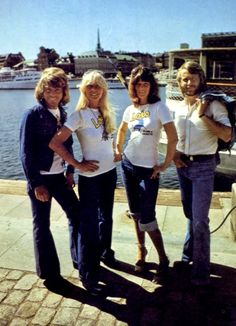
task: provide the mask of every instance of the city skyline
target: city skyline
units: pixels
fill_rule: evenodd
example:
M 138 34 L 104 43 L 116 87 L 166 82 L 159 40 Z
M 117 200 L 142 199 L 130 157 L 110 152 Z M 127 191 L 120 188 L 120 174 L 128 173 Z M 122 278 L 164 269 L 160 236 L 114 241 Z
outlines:
M 158 53 L 178 49 L 181 43 L 188 43 L 191 48 L 201 48 L 201 34 L 206 33 L 234 32 L 236 28 L 235 20 L 236 14 L 236 5 L 235 0 L 226 0 L 223 7 L 221 0 L 209 0 L 204 4 L 199 0 L 189 3 L 182 0 L 177 1 L 171 0 L 150 0 L 145 3 L 137 0 L 121 1 L 107 0 L 69 0 L 65 2 L 61 0 L 42 1 L 20 0 L 13 1 L 7 0 L 1 0 L 1 16 L 0 21 L 1 37 L 0 54 L 21 52 L 26 59 L 36 59 L 41 45 L 47 48 L 54 48 L 60 56 L 64 56 L 70 51 L 76 56 L 84 52 L 96 49 L 97 41 L 97 30 L 100 29 L 100 38 L 102 49 L 114 52 L 125 51 L 129 52 Z

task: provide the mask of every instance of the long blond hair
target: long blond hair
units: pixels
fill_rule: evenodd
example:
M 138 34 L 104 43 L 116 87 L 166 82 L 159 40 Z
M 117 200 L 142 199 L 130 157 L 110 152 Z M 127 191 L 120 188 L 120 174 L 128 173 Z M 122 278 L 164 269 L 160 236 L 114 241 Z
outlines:
M 49 86 L 54 87 L 59 87 L 63 89 L 63 96 L 60 104 L 64 105 L 70 101 L 68 79 L 64 71 L 60 68 L 54 67 L 49 67 L 51 68 L 46 68 L 43 72 L 39 81 L 35 89 L 35 95 L 36 99 L 40 102 L 43 100 L 43 96 L 45 89 L 45 87 Z
M 105 131 L 110 134 L 111 133 L 112 133 L 116 130 L 115 123 L 115 114 L 113 109 L 109 101 L 108 96 L 108 86 L 106 81 L 101 72 L 97 70 L 92 70 L 87 72 L 83 75 L 83 76 L 80 87 L 80 90 L 81 94 L 78 102 L 76 108 L 77 111 L 85 109 L 89 106 L 89 101 L 85 94 L 86 88 L 89 85 L 95 84 L 99 86 L 103 89 L 103 94 L 100 100 L 99 105 L 99 109 L 103 118 Z

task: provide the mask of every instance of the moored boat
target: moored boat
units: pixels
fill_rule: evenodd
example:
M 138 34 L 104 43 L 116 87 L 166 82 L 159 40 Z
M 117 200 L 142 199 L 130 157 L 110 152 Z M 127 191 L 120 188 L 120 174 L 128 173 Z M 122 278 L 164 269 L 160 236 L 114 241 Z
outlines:
M 40 78 L 42 73 L 33 68 L 26 68 L 19 70 L 14 70 L 9 67 L 4 67 L 0 69 L 0 89 L 33 89 Z
M 37 70 L 33 68 L 26 68 L 19 70 L 14 70 L 9 67 L 4 67 L 0 69 L 0 90 L 3 89 L 7 90 L 16 89 L 34 89 L 41 76 L 42 72 Z M 120 81 L 119 79 L 113 78 L 108 78 L 107 81 L 109 89 L 124 89 L 125 87 Z M 81 82 L 81 78 L 68 76 L 69 85 L 70 89 L 75 89 L 79 88 Z

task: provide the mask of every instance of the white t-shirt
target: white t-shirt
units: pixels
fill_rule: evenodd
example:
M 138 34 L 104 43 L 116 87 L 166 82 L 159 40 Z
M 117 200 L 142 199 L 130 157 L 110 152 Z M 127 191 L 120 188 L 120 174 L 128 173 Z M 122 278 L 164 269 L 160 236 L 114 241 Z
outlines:
M 204 155 L 215 154 L 217 149 L 218 143 L 218 137 L 211 132 L 207 127 L 207 126 L 202 119 L 198 117 L 197 104 L 193 105 L 192 107 L 188 107 L 188 105 L 183 99 L 177 106 L 175 110 L 175 122 L 178 135 L 178 139 L 177 150 L 188 155 Z M 231 126 L 228 117 L 227 110 L 221 102 L 217 101 L 212 101 L 206 110 L 205 114 L 210 117 L 214 120 L 220 123 L 230 127 Z
M 79 171 L 80 175 L 91 177 L 107 172 L 116 167 L 114 162 L 113 139 L 113 134 L 104 135 L 104 131 L 103 122 L 101 115 L 98 109 L 87 108 L 79 111 L 76 111 L 71 114 L 64 125 L 72 131 L 75 132 L 79 140 L 83 157 L 86 160 L 95 160 L 99 161 L 99 169 L 94 172 L 85 172 Z
M 165 124 L 173 121 L 169 110 L 167 106 L 160 101 L 153 104 L 141 105 L 138 108 L 133 105 L 127 107 L 123 115 L 123 121 L 128 123 L 128 127 L 131 133 L 130 138 L 126 147 L 124 153 L 133 165 L 145 167 L 150 168 L 157 164 L 159 160 L 158 146 L 162 127 Z
M 45 171 L 41 170 L 40 173 L 42 175 L 48 175 L 55 174 L 59 174 L 64 172 L 64 161 L 58 154 L 54 152 L 53 162 L 51 167 L 49 171 Z M 60 112 L 59 108 L 55 109 L 48 109 L 49 112 L 54 115 L 58 122 L 60 121 Z

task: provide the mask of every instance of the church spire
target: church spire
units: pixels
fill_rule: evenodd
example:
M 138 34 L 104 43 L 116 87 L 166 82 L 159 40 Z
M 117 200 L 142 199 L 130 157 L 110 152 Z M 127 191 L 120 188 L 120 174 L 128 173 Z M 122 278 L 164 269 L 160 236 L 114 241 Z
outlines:
M 100 32 L 98 27 L 97 34 L 97 46 L 96 50 L 99 52 L 100 52 L 104 49 L 101 48 L 100 37 Z

